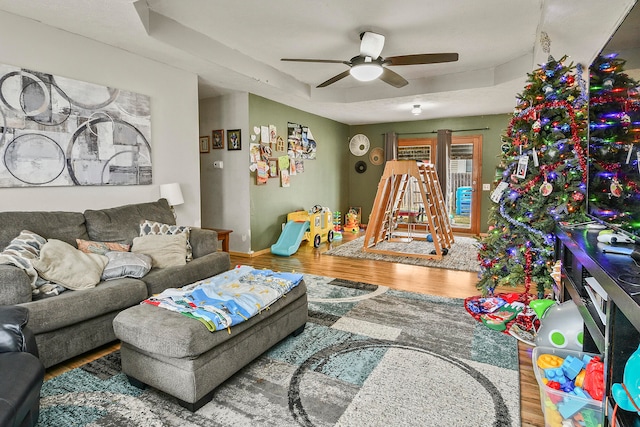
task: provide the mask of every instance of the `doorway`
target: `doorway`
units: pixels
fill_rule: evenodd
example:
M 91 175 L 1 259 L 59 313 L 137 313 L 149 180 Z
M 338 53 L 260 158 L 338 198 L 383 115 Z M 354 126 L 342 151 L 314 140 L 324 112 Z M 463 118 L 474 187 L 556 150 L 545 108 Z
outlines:
M 482 167 L 482 135 L 471 135 L 467 136 L 452 136 L 452 142 L 449 157 L 446 183 L 447 187 L 444 195 L 451 225 L 454 232 L 467 234 L 478 235 L 480 230 L 480 197 L 479 189 Z M 417 160 L 429 163 L 434 163 L 436 154 L 436 138 L 411 138 L 407 139 L 398 139 L 398 160 Z

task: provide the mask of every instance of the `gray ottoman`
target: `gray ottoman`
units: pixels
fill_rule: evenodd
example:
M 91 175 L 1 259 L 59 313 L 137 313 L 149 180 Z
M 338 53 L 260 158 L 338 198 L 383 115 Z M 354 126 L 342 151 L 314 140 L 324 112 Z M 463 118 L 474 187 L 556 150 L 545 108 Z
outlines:
M 201 322 L 171 311 L 146 304 L 131 307 L 119 313 L 113 321 L 115 336 L 121 340 L 122 371 L 128 376 L 131 383 L 139 387 L 151 386 L 176 397 L 181 405 L 194 412 L 211 400 L 215 388 L 236 372 L 281 340 L 291 334 L 297 335 L 304 330 L 308 313 L 306 286 L 302 281 L 298 286 L 261 313 L 233 327 L 228 331 L 209 332 Z

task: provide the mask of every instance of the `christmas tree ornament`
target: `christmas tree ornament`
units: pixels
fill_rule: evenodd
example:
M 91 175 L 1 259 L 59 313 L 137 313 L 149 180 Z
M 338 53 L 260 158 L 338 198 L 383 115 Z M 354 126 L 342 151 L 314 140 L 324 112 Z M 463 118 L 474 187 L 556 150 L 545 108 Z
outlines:
M 616 177 L 614 177 L 610 185 L 610 190 L 611 194 L 615 197 L 620 197 L 622 194 L 622 185 L 621 185 Z
M 535 167 L 539 167 L 539 160 L 537 152 L 535 148 L 532 148 L 532 156 L 534 164 Z
M 503 143 L 501 146 L 501 148 L 502 152 L 506 154 L 507 153 L 510 151 L 510 145 L 507 143 Z
M 568 208 L 566 203 L 564 203 L 562 204 L 557 206 L 554 213 L 558 215 L 563 214 L 568 214 Z
M 545 181 L 541 184 L 540 189 L 541 194 L 546 197 L 550 195 L 552 193 L 553 189 L 553 187 L 551 183 L 549 183 L 545 178 Z
M 603 80 L 602 87 L 606 90 L 610 90 L 612 89 L 614 84 L 614 80 L 613 77 L 608 77 Z
M 573 200 L 579 202 L 585 199 L 583 198 L 585 197 L 583 193 L 576 191 L 572 193 L 572 196 Z
M 631 117 L 626 113 L 625 113 L 621 116 L 620 120 L 620 124 L 624 127 L 628 127 L 631 123 Z
M 536 134 L 540 132 L 542 126 L 540 120 L 536 120 L 532 125 L 532 129 Z
M 527 156 L 520 156 L 518 162 L 517 170 L 516 171 L 515 176 L 522 179 L 526 177 L 526 175 L 528 167 L 529 157 Z
M 490 198 L 494 203 L 498 203 L 502 197 L 504 193 L 504 192 L 508 187 L 508 183 L 503 181 L 494 189 L 494 190 L 491 195 Z

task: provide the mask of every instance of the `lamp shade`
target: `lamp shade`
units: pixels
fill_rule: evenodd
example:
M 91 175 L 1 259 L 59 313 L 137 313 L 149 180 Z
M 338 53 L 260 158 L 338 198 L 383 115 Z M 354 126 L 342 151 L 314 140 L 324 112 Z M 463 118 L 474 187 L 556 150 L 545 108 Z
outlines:
M 160 197 L 165 198 L 168 202 L 170 206 L 176 206 L 184 203 L 183 197 L 179 183 L 171 183 L 169 184 L 164 184 L 160 185 Z
M 382 66 L 376 63 L 362 63 L 353 65 L 349 70 L 351 75 L 355 78 L 360 81 L 371 81 L 377 79 L 382 74 L 383 70 Z

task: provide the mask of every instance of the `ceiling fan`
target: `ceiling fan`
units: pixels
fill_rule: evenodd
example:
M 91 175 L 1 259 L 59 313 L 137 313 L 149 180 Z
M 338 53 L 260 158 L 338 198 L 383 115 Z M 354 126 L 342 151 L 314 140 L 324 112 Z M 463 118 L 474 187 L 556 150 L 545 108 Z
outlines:
M 350 75 L 360 81 L 371 81 L 377 78 L 397 88 L 407 85 L 408 81 L 394 71 L 390 70 L 387 66 L 411 65 L 427 64 L 458 61 L 458 53 L 440 53 L 404 55 L 382 58 L 380 54 L 383 48 L 385 39 L 383 35 L 368 31 L 360 34 L 361 41 L 360 54 L 347 61 L 319 59 L 300 59 L 282 58 L 283 61 L 323 63 L 343 63 L 351 68 L 333 77 L 317 86 L 319 88 L 328 86 Z

